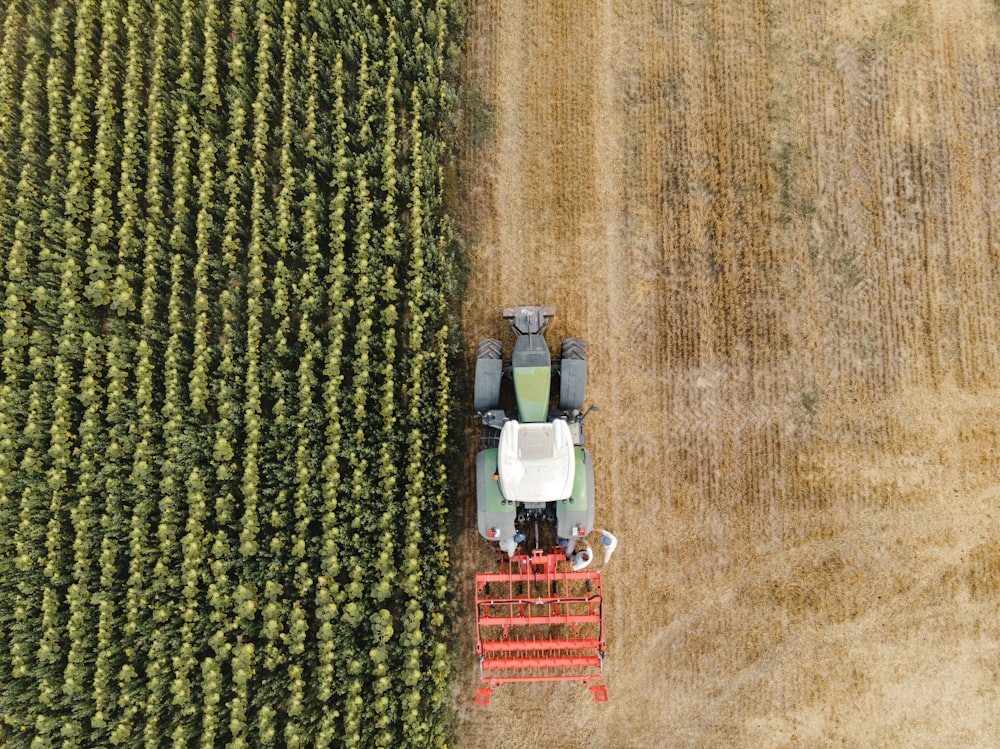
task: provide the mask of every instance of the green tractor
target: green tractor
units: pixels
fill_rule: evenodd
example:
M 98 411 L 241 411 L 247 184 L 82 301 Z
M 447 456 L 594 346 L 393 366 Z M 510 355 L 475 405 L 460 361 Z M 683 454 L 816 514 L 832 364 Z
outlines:
M 549 320 L 555 315 L 554 306 L 524 306 L 502 310 L 516 337 L 510 360 L 503 360 L 501 341 L 487 338 L 479 342 L 475 376 L 474 406 L 483 431 L 476 463 L 478 527 L 481 536 L 497 544 L 509 558 L 515 555 L 519 545 L 533 531 L 535 550 L 542 546 L 541 534 L 548 529 L 569 558 L 576 543 L 594 528 L 594 492 L 593 465 L 590 453 L 584 446 L 584 419 L 594 407 L 583 410 L 587 374 L 585 342 L 578 338 L 563 338 L 559 358 L 552 359 L 544 334 Z M 553 403 L 553 378 L 558 379 L 558 403 Z M 505 382 L 513 383 L 513 404 L 510 398 Z M 500 405 L 502 399 L 515 407 L 507 410 Z

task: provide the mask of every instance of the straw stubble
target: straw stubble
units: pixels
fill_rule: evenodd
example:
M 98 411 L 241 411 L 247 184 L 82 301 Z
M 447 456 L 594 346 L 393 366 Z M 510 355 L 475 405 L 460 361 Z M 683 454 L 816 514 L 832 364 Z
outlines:
M 465 84 L 488 104 L 490 130 L 463 158 L 463 214 L 472 270 L 463 315 L 471 364 L 475 340 L 501 332 L 500 307 L 513 304 L 555 304 L 558 312 L 548 339 L 576 335 L 588 339 L 590 401 L 602 407 L 587 423 L 596 468 L 598 523 L 616 531 L 623 544 L 605 578 L 610 703 L 596 706 L 580 685 L 503 687 L 487 709 L 475 708 L 474 621 L 463 608 L 457 700 L 462 747 L 554 742 L 576 734 L 596 746 L 987 746 L 1000 731 L 1000 628 L 994 615 L 1000 586 L 1000 346 L 1000 219 L 993 207 L 1000 169 L 1000 39 L 996 8 L 988 2 L 920 3 L 543 2 L 483 0 L 470 5 Z M 466 488 L 458 559 L 460 603 L 469 604 L 473 572 L 491 561 L 474 529 L 474 495 Z

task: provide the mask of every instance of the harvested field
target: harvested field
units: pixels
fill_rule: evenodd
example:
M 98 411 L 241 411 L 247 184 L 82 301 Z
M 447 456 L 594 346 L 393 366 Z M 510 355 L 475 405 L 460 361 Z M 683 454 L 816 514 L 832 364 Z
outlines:
M 501 306 L 554 303 L 558 311 L 548 339 L 575 334 L 588 339 L 590 400 L 602 409 L 588 420 L 588 441 L 595 457 L 599 524 L 618 532 L 622 545 L 606 574 L 609 704 L 596 705 L 581 685 L 502 687 L 487 708 L 476 708 L 471 575 L 490 558 L 475 531 L 475 497 L 467 488 L 457 564 L 464 606 L 456 695 L 460 747 L 542 746 L 577 738 L 598 747 L 994 746 L 1000 728 L 1000 226 L 1000 9 L 989 1 L 707 2 L 480 0 L 470 3 L 464 68 L 473 121 L 461 168 L 464 230 L 472 268 L 463 316 L 471 374 L 475 341 L 502 331 Z

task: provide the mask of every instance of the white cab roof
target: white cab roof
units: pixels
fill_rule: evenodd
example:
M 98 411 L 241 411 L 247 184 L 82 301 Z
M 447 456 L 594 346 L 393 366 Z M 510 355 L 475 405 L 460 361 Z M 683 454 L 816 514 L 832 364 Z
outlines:
M 517 502 L 546 502 L 569 498 L 572 492 L 576 462 L 573 447 L 573 441 L 567 422 L 561 418 L 547 423 L 520 423 L 515 420 L 507 422 L 501 430 L 498 455 L 498 472 L 501 492 L 507 500 Z

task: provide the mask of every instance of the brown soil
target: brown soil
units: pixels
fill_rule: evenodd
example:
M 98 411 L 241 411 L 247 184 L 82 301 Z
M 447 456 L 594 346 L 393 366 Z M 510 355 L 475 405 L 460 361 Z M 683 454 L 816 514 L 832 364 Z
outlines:
M 597 475 L 597 523 L 618 532 L 622 545 L 605 573 L 609 703 L 599 706 L 580 684 L 508 686 L 495 690 L 490 707 L 475 707 L 474 625 L 468 605 L 474 572 L 492 559 L 475 530 L 474 495 L 462 496 L 465 528 L 457 554 L 463 610 L 458 684 L 459 748 L 581 744 L 598 747 L 995 746 L 1000 723 L 1000 195 L 1000 15 L 989 0 L 770 2 L 617 0 L 480 0 L 470 2 L 465 67 L 473 122 L 461 169 L 464 227 L 472 271 L 463 315 L 471 369 L 476 339 L 504 333 L 503 305 L 555 304 L 550 344 L 567 334 L 588 339 L 589 400 L 601 407 L 587 422 Z

